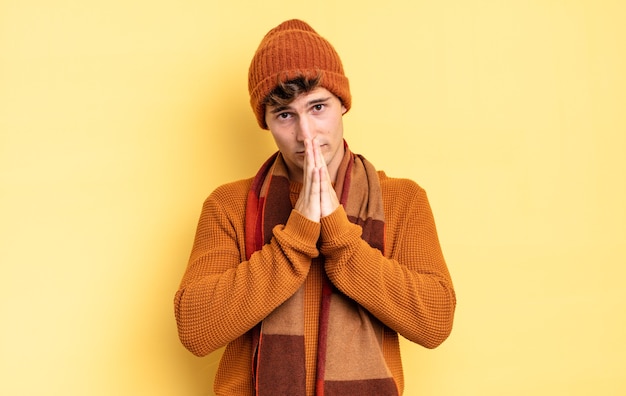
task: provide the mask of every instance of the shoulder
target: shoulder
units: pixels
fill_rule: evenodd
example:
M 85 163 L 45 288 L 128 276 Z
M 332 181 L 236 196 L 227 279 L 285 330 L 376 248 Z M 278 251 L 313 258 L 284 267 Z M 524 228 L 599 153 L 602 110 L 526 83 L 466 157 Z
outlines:
M 238 180 L 221 185 L 212 192 L 209 197 L 222 197 L 239 196 L 241 195 L 246 196 L 248 191 L 249 190 L 253 180 L 253 178 L 248 178 L 246 179 Z
M 209 196 L 205 199 L 204 206 L 213 205 L 225 208 L 241 208 L 245 207 L 248 192 L 252 183 L 253 178 L 249 178 L 231 182 L 221 185 L 211 192 Z
M 384 199 L 385 198 L 394 198 L 422 196 L 426 196 L 425 190 L 417 183 L 411 179 L 390 177 L 382 170 L 377 171 Z
M 382 171 L 378 171 L 379 175 L 383 204 L 387 219 L 392 220 L 402 221 L 406 220 L 407 216 L 416 216 L 416 215 L 430 212 L 430 204 L 425 190 L 417 183 L 410 179 L 389 177 Z

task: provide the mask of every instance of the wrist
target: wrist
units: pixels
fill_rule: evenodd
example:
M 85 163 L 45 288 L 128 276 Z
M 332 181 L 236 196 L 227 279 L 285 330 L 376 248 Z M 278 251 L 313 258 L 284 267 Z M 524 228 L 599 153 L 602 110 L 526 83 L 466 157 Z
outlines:
M 331 214 L 322 218 L 320 222 L 321 226 L 320 235 L 320 242 L 321 240 L 320 250 L 325 254 L 337 248 L 348 245 L 354 240 L 361 238 L 362 231 L 361 227 L 351 222 L 350 222 L 343 206 L 339 205 Z

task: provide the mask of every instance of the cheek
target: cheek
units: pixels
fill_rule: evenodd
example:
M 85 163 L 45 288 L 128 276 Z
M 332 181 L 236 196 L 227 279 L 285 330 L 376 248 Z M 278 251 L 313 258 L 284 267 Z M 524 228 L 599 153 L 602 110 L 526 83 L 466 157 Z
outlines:
M 284 147 L 289 144 L 289 137 L 287 134 L 275 132 L 272 132 L 272 136 L 274 140 L 275 143 L 279 148 Z
M 330 123 L 329 123 L 328 127 L 329 133 L 336 135 L 342 135 L 343 125 L 341 116 L 339 116 Z

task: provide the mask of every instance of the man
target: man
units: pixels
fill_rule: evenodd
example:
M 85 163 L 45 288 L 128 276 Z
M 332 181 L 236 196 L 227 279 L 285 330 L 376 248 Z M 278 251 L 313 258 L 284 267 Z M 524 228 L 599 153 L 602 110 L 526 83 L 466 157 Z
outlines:
M 215 392 L 219 395 L 401 395 L 404 387 L 398 335 L 431 349 L 444 341 L 451 331 L 456 301 L 452 283 L 439 244 L 432 213 L 424 190 L 410 180 L 389 178 L 361 156 L 351 152 L 343 137 L 342 117 L 351 107 L 351 95 L 340 59 L 331 45 L 303 21 L 289 20 L 274 28 L 262 39 L 249 68 L 250 101 L 260 127 L 270 130 L 278 149 L 253 178 L 230 183 L 216 189 L 204 203 L 188 267 L 175 298 L 175 311 L 180 340 L 194 354 L 203 356 L 226 345 L 215 380 Z

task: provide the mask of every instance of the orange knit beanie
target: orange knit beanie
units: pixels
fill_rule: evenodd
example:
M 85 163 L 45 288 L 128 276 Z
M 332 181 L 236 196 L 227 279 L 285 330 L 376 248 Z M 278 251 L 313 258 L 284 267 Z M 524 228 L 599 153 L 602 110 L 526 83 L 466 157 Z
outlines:
M 268 129 L 265 119 L 265 106 L 264 101 L 269 93 L 281 82 L 289 81 L 300 76 L 315 77 L 320 71 L 322 75 L 320 85 L 327 89 L 339 98 L 346 109 L 350 110 L 351 102 L 351 97 L 348 80 L 344 73 L 341 61 L 337 53 L 330 43 L 318 34 L 306 23 L 300 20 L 294 19 L 282 23 L 268 32 L 261 42 L 251 62 L 248 77 L 248 88 L 250 96 L 250 102 L 258 123 L 264 129 Z

